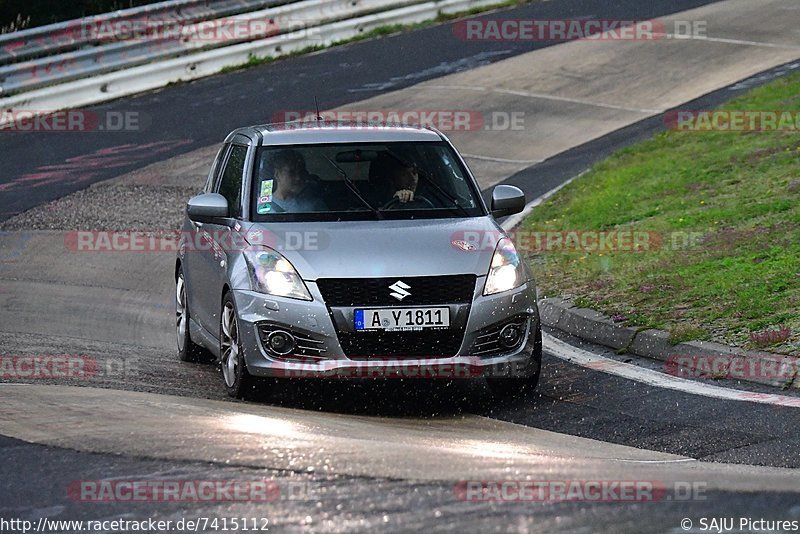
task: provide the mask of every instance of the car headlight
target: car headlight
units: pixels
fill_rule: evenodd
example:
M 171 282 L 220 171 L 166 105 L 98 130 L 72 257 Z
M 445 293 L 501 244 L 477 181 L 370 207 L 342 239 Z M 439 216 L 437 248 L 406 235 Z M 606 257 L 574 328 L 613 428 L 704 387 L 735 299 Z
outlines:
M 502 238 L 497 244 L 486 281 L 483 295 L 489 295 L 510 290 L 520 286 L 525 283 L 527 278 L 524 267 L 512 241 L 507 238 Z
M 304 300 L 312 300 L 310 293 L 292 264 L 278 252 L 265 247 L 253 247 L 245 250 L 244 254 L 247 264 L 253 289 L 271 295 Z

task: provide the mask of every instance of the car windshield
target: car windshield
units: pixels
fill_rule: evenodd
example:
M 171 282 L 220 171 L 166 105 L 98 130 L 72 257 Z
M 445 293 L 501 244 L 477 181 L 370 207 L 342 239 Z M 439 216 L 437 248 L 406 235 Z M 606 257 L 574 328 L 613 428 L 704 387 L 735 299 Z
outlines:
M 252 220 L 259 221 L 340 220 L 442 218 L 477 216 L 484 214 L 478 191 L 460 160 L 449 145 L 443 142 L 328 144 L 260 147 L 256 158 L 252 183 L 251 208 Z

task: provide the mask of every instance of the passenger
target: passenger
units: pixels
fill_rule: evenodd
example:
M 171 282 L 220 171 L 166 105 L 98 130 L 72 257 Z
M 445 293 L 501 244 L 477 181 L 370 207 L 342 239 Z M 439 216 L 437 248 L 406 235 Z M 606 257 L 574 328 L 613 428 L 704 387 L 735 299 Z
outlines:
M 286 149 L 273 154 L 269 166 L 275 181 L 275 188 L 273 194 L 273 202 L 281 211 L 291 212 L 326 211 L 326 207 L 315 188 L 311 177 L 306 168 L 305 160 L 299 152 L 291 149 Z

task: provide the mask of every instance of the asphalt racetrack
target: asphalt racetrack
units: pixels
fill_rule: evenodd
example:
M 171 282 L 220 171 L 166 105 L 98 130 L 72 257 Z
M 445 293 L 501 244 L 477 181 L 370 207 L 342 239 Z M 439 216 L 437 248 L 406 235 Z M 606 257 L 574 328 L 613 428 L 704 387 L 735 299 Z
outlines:
M 68 355 L 90 358 L 106 370 L 85 380 L 0 378 L 0 450 L 2 454 L 0 521 L 19 520 L 48 532 L 85 531 L 85 525 L 56 525 L 50 520 L 171 520 L 168 530 L 242 531 L 242 518 L 276 531 L 425 530 L 449 531 L 700 532 L 714 518 L 736 518 L 735 531 L 766 531 L 773 520 L 790 522 L 771 531 L 799 530 L 800 447 L 798 407 L 716 398 L 703 390 L 681 391 L 572 363 L 545 349 L 542 379 L 535 394 L 501 403 L 493 402 L 483 382 L 411 381 L 314 381 L 280 384 L 245 402 L 229 400 L 214 364 L 179 362 L 174 350 L 174 252 L 82 254 L 65 245 L 75 230 L 156 230 L 176 227 L 186 199 L 201 186 L 218 144 L 231 129 L 312 108 L 314 95 L 325 110 L 470 110 L 489 120 L 480 128 L 448 133 L 470 165 L 484 191 L 501 182 L 520 186 L 533 201 L 613 152 L 664 129 L 664 114 L 675 109 L 704 109 L 800 68 L 800 10 L 793 0 L 616 2 L 551 0 L 479 16 L 484 18 L 597 19 L 707 21 L 706 37 L 645 42 L 466 42 L 456 36 L 451 23 L 340 47 L 98 105 L 89 111 L 137 113 L 142 127 L 127 131 L 3 133 L 0 137 L 0 338 L 0 357 Z M 202 482 L 268 484 L 255 498 L 113 500 L 100 492 L 106 482 L 197 487 Z M 570 481 L 595 482 L 607 490 L 600 498 L 556 498 Z M 550 330 L 547 334 L 597 356 L 622 361 L 612 352 Z M 797 391 L 722 381 L 725 388 L 797 398 Z M 470 481 L 506 481 L 492 500 L 470 490 Z M 521 129 L 482 127 L 513 113 L 525 119 Z M 548 498 L 520 498 L 522 488 L 535 482 L 548 488 Z M 629 361 L 658 376 L 656 362 Z M 222 528 L 221 519 L 240 518 L 237 528 Z M 22 524 L 0 524 L 0 530 L 22 531 Z M 106 526 L 102 530 L 128 532 L 130 528 Z M 196 529 L 186 527 L 186 520 L 202 521 Z

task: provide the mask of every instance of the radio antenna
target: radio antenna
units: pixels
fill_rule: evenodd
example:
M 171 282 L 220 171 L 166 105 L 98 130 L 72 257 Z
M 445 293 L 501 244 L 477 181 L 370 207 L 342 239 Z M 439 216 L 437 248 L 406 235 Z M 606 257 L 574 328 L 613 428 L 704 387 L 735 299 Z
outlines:
M 322 118 L 320 114 L 317 98 L 315 95 L 314 98 L 315 108 L 317 121 L 322 121 Z

